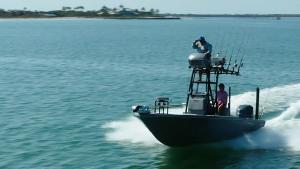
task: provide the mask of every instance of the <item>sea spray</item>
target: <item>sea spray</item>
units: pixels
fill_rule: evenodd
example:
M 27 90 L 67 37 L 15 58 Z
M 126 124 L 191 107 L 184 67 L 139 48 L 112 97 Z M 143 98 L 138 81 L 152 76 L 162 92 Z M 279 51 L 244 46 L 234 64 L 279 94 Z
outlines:
M 267 121 L 265 127 L 257 131 L 250 133 L 244 135 L 238 138 L 222 142 L 214 145 L 217 146 L 223 146 L 236 149 L 288 149 L 298 151 L 300 151 L 300 144 L 299 146 L 300 140 L 299 134 L 300 124 L 300 119 L 297 119 L 297 117 L 300 113 L 300 99 L 296 103 L 291 103 L 289 107 L 277 117 Z
M 283 122 L 291 120 L 295 120 L 299 118 L 300 112 L 300 100 L 296 101 L 298 102 L 292 103 L 290 104 L 289 108 L 284 111 L 281 115 L 269 121 L 270 124 L 274 125 L 279 124 Z
M 110 141 L 126 142 L 131 143 L 140 143 L 147 146 L 151 146 L 156 144 L 160 144 L 161 143 L 157 140 L 155 138 L 149 130 L 145 127 L 143 123 L 136 118 L 131 116 L 132 117 L 129 117 L 124 120 L 118 121 L 114 121 L 106 124 L 101 127 L 106 128 L 110 130 L 105 135 L 106 139 Z
M 295 84 L 279 86 L 270 88 L 262 89 L 260 93 L 260 105 L 263 107 L 264 113 L 273 112 L 278 111 L 276 112 L 282 111 L 286 108 L 292 103 L 300 99 L 300 92 L 294 92 L 296 91 L 300 91 L 300 82 L 299 84 Z M 234 112 L 239 105 L 248 104 L 252 105 L 254 108 L 256 99 L 255 100 L 256 94 L 255 92 L 248 92 L 241 94 L 233 96 L 232 95 L 231 112 Z

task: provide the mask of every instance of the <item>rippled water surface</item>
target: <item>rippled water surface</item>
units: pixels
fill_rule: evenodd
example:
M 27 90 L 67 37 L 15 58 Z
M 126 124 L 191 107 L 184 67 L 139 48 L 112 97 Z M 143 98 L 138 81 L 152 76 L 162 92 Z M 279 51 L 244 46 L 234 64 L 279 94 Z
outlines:
M 300 71 L 299 67 L 300 59 L 300 18 L 284 18 L 277 20 L 270 18 L 203 18 L 201 19 L 164 20 L 110 20 L 84 19 L 52 20 L 42 19 L 0 20 L 0 131 L 0 168 L 155 168 L 300 168 Z M 232 55 L 232 61 L 239 61 L 243 55 L 245 64 L 242 70 L 242 77 L 226 77 L 221 79 L 227 86 L 231 84 L 233 91 L 233 106 L 240 104 L 254 102 L 254 91 L 257 86 L 262 87 L 261 100 L 267 122 L 266 127 L 256 132 L 236 139 L 214 144 L 183 148 L 169 148 L 159 143 L 143 125 L 140 121 L 133 117 L 129 106 L 135 104 L 152 104 L 155 97 L 161 95 L 169 96 L 176 105 L 184 102 L 190 74 L 186 57 L 192 52 L 191 42 L 203 34 L 214 47 L 214 53 L 226 54 L 228 59 Z

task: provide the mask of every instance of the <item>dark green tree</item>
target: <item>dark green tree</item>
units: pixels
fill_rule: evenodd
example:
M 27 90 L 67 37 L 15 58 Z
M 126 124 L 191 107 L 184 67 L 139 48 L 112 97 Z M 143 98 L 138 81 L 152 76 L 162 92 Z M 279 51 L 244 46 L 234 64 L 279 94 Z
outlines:
M 151 14 L 155 14 L 155 10 L 152 8 L 151 7 L 150 12 Z
M 78 6 L 73 9 L 77 10 L 84 10 L 84 7 L 82 6 Z
M 72 8 L 71 7 L 63 6 L 62 9 L 64 11 L 71 10 Z

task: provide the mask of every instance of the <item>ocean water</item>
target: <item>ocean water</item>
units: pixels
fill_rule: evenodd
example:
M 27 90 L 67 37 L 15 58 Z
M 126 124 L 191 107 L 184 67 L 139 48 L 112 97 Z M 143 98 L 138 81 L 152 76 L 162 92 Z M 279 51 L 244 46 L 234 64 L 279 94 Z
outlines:
M 191 19 L 185 18 L 181 20 L 112 20 L 90 19 L 18 19 L 0 20 L 0 141 L 0 168 L 49 168 L 53 169 L 68 168 L 86 168 L 90 169 L 107 168 L 183 168 L 300 168 L 300 47 L 300 18 L 283 18 L 279 21 L 272 18 L 211 18 Z M 219 54 L 238 62 L 244 57 L 244 66 L 241 71 L 242 76 L 221 77 L 221 81 L 232 88 L 233 107 L 243 103 L 254 104 L 255 89 L 258 85 L 261 89 L 261 107 L 267 120 L 266 127 L 236 139 L 212 144 L 181 148 L 170 148 L 159 143 L 141 122 L 131 114 L 131 104 L 152 104 L 156 96 L 169 96 L 174 104 L 180 104 L 185 101 L 191 71 L 188 67 L 187 57 L 192 51 L 190 42 L 202 35 L 214 45 L 214 54 Z M 180 112 L 181 108 L 171 111 Z

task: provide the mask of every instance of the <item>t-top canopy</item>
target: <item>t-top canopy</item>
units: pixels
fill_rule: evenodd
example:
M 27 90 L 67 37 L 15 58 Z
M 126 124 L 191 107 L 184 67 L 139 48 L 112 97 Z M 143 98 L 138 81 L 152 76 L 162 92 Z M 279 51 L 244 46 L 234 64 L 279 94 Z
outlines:
M 221 57 L 211 57 L 211 58 L 206 55 L 202 53 L 191 53 L 188 59 L 189 63 L 190 66 L 194 68 L 209 68 L 211 65 L 212 67 L 219 66 L 223 66 L 225 63 L 225 58 Z

